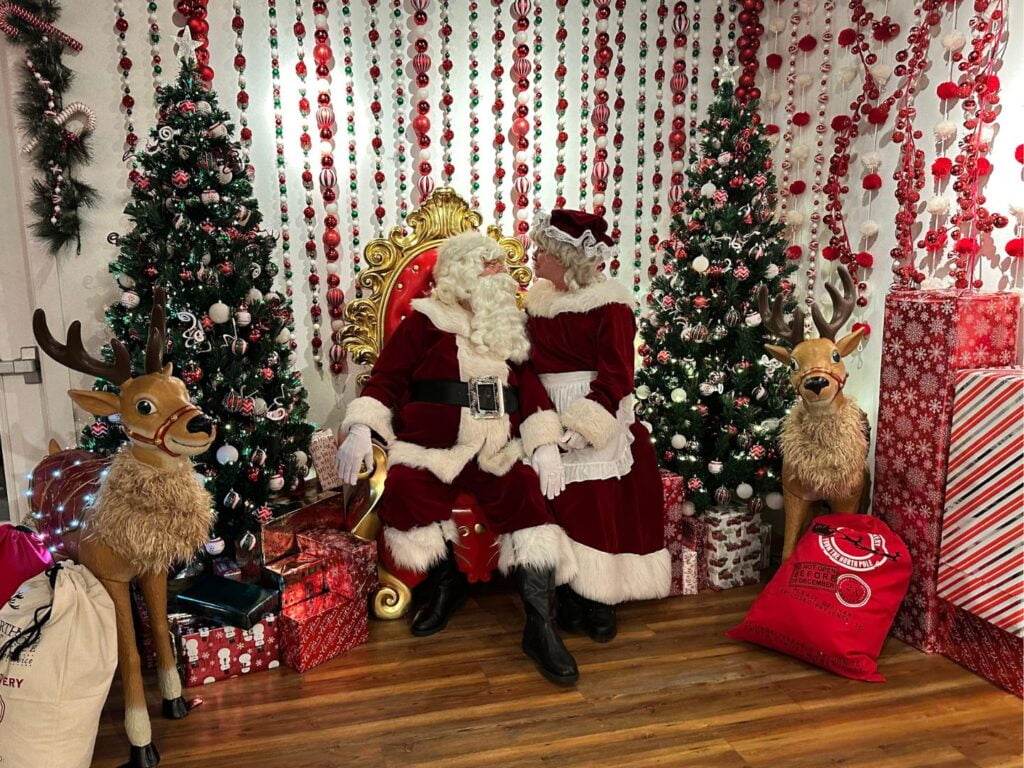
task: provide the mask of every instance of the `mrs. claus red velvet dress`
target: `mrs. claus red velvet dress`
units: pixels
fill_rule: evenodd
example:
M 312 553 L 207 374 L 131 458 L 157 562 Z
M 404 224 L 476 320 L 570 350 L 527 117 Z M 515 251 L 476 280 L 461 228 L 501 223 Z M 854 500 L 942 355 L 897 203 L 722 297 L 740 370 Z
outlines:
M 671 560 L 664 543 L 662 487 L 650 433 L 634 419 L 632 403 L 635 329 L 632 297 L 627 287 L 608 279 L 573 292 L 559 292 L 550 281 L 540 280 L 528 293 L 526 302 L 532 361 L 565 428 L 578 432 L 591 444 L 585 449 L 563 454 L 567 488 L 552 502 L 555 517 L 571 540 L 579 571 L 569 585 L 580 595 L 607 604 L 666 596 L 670 590 Z

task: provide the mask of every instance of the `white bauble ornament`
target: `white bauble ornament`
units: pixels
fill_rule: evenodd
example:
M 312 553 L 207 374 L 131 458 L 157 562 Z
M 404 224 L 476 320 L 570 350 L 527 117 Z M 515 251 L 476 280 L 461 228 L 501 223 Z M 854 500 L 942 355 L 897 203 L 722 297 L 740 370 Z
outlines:
M 765 495 L 765 503 L 771 510 L 779 510 L 783 508 L 784 504 L 784 499 L 781 493 L 775 492 Z
M 780 90 L 776 88 L 772 88 L 767 94 L 766 99 L 769 105 L 774 106 L 781 102 L 782 94 Z
M 863 154 L 860 159 L 861 164 L 866 171 L 873 172 L 877 170 L 881 165 L 882 160 L 881 155 L 878 151 L 873 150 Z
M 746 315 L 744 319 L 745 324 L 749 327 L 756 327 L 760 325 L 762 321 L 762 319 L 759 312 L 751 312 Z
M 133 309 L 139 306 L 140 300 L 140 296 L 133 289 L 122 293 L 120 300 L 120 304 L 127 309 Z
M 769 264 L 766 268 L 765 272 L 767 279 L 773 279 L 778 276 L 780 270 L 777 264 Z
M 671 391 L 670 396 L 671 400 L 675 403 L 682 403 L 687 400 L 687 396 L 685 390 L 681 388 L 676 388 Z
M 769 26 L 772 32 L 779 34 L 785 30 L 787 22 L 785 16 L 776 16 L 771 19 Z
M 271 491 L 274 492 L 280 491 L 284 486 L 284 476 L 278 473 L 271 476 L 268 481 L 268 486 Z
M 207 553 L 215 557 L 223 553 L 225 549 L 225 543 L 223 539 L 219 537 L 209 539 L 205 544 L 204 548 Z
M 134 287 L 136 282 L 134 278 L 129 275 L 121 274 L 117 278 L 118 285 L 124 290 L 128 290 Z
M 684 435 L 676 434 L 671 437 L 671 444 L 674 449 L 678 450 L 682 450 L 687 446 L 688 442 Z
M 792 153 L 795 159 L 800 163 L 806 162 L 806 160 L 810 157 L 811 151 L 810 146 L 807 144 L 802 142 L 793 146 Z
M 872 66 L 870 70 L 873 79 L 880 85 L 886 85 L 892 74 L 892 67 L 888 65 L 879 63 Z
M 216 456 L 217 461 L 222 465 L 228 465 L 237 462 L 239 455 L 238 449 L 229 444 L 226 444 L 217 449 Z
M 262 293 L 259 289 L 253 288 L 248 292 L 246 297 L 247 303 L 251 304 L 256 303 L 261 301 L 265 298 Z
M 879 231 L 879 226 L 877 222 L 873 220 L 866 220 L 860 224 L 860 232 L 863 237 L 870 238 L 876 236 Z
M 944 142 L 951 140 L 957 135 L 957 126 L 952 120 L 942 120 L 935 125 L 934 130 L 934 134 L 937 141 Z
M 942 44 L 945 49 L 952 52 L 961 51 L 966 44 L 966 38 L 963 32 L 955 30 L 946 34 L 942 40 Z
M 650 397 L 651 392 L 650 388 L 646 385 L 641 385 L 637 387 L 635 393 L 638 399 L 645 400 Z
M 204 100 L 196 103 L 196 109 L 197 113 L 201 114 L 206 115 L 212 114 L 212 107 L 210 103 Z
M 222 302 L 219 301 L 209 307 L 208 314 L 209 316 L 214 323 L 221 324 L 227 323 L 231 317 L 231 311 L 229 306 Z
M 812 82 L 812 78 L 809 74 L 805 73 L 800 73 L 795 76 L 794 81 L 797 87 L 804 89 L 810 86 Z
M 849 85 L 854 82 L 858 74 L 857 69 L 851 66 L 839 68 L 838 75 L 840 82 L 844 85 Z
M 251 315 L 247 308 L 243 306 L 238 309 L 235 314 L 235 318 L 236 322 L 239 327 L 247 327 L 251 322 Z
M 739 499 L 746 500 L 750 498 L 753 494 L 753 487 L 746 483 L 741 483 L 735 488 L 736 495 Z
M 732 161 L 733 157 L 732 153 L 726 152 L 720 155 L 717 159 L 718 164 L 721 166 L 726 166 Z
M 929 213 L 933 215 L 945 215 L 948 211 L 950 207 L 950 198 L 940 195 L 931 198 L 927 201 L 926 208 Z
M 275 342 L 279 344 L 285 344 L 289 342 L 291 338 L 291 333 L 287 327 L 282 328 L 275 338 Z
M 268 403 L 262 398 L 254 398 L 254 414 L 258 417 L 265 416 L 268 411 Z
M 696 511 L 696 507 L 692 502 L 688 501 L 684 501 L 681 506 L 683 516 L 691 517 L 695 515 Z
M 230 168 L 226 166 L 222 166 L 217 173 L 218 182 L 223 185 L 229 184 L 233 179 L 233 174 Z
M 706 182 L 700 189 L 700 193 L 702 197 L 709 198 L 713 197 L 717 190 L 717 186 L 711 182 Z
M 709 260 L 705 256 L 701 255 L 693 259 L 691 263 L 691 268 L 696 272 L 702 274 L 706 272 L 710 266 Z
M 786 225 L 792 228 L 798 228 L 803 225 L 805 218 L 803 212 L 796 210 L 789 210 L 785 216 L 785 221 Z
M 708 471 L 712 474 L 720 474 L 723 470 L 723 464 L 721 461 L 713 460 L 708 463 Z
M 205 475 L 199 472 L 193 472 L 194 476 L 196 480 L 200 487 L 205 487 L 208 479 Z

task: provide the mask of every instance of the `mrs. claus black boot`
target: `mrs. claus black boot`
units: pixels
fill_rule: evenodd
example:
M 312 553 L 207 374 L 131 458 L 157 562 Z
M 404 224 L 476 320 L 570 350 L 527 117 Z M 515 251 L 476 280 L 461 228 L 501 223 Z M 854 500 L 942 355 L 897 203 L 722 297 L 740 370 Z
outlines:
M 412 634 L 416 636 L 429 636 L 444 629 L 452 616 L 464 603 L 468 596 L 468 584 L 464 576 L 458 569 L 452 546 L 449 542 L 446 558 L 431 568 L 422 586 L 427 598 L 415 615 L 411 627 Z
M 613 639 L 617 633 L 617 626 L 615 606 L 602 603 L 588 599 L 586 607 L 586 613 L 584 621 L 588 636 L 596 642 L 605 643 Z
M 542 675 L 550 681 L 560 684 L 573 684 L 578 680 L 579 674 L 575 660 L 564 645 L 557 631 L 555 620 L 554 570 L 540 570 L 525 565 L 515 568 L 515 577 L 523 601 L 526 617 L 522 641 L 522 651 L 534 661 Z

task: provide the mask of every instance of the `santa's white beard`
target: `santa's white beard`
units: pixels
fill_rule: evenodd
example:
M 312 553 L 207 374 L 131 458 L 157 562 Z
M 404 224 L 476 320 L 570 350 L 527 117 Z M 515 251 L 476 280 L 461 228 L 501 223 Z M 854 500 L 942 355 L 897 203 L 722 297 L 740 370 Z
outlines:
M 478 352 L 503 360 L 521 362 L 528 357 L 530 345 L 526 332 L 526 315 L 516 304 L 518 285 L 514 279 L 505 273 L 478 278 L 469 297 L 469 303 L 472 311 L 470 339 Z

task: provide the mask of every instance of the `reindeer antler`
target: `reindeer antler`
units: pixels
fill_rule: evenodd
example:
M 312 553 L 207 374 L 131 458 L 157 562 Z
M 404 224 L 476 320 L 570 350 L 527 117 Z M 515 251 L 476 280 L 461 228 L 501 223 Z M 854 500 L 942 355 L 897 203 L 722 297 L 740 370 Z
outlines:
M 854 282 L 846 266 L 840 265 L 838 271 L 843 287 L 842 297 L 832 283 L 826 283 L 825 287 L 832 299 L 833 307 L 833 312 L 831 320 L 826 322 L 817 305 L 812 306 L 812 317 L 821 337 L 829 339 L 834 341 L 838 332 L 850 317 L 856 304 L 856 295 Z
M 794 308 L 792 321 L 788 326 L 783 318 L 783 306 L 784 296 L 780 295 L 775 298 L 769 313 L 768 304 L 768 291 L 766 286 L 762 285 L 758 292 L 758 307 L 762 320 L 769 331 L 788 343 L 794 348 L 804 340 L 804 322 L 805 314 L 802 308 Z
M 147 373 L 157 373 L 163 368 L 163 356 L 166 346 L 166 313 L 165 309 L 166 293 L 162 287 L 155 287 L 153 293 L 153 305 L 150 317 L 150 325 L 146 348 L 145 363 Z
M 72 322 L 67 331 L 67 344 L 61 344 L 49 332 L 44 310 L 40 308 L 33 314 L 33 329 L 35 337 L 41 348 L 51 357 L 71 369 L 101 378 L 119 385 L 131 378 L 131 362 L 129 352 L 119 340 L 111 340 L 110 344 L 114 354 L 114 359 L 112 363 L 93 357 L 86 352 L 81 338 L 81 323 L 77 321 Z

